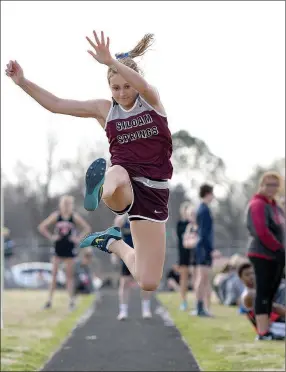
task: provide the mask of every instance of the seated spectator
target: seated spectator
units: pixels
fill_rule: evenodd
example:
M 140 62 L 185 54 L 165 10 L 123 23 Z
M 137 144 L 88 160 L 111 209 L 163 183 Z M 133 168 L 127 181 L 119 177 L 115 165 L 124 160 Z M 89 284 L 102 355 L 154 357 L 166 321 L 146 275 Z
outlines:
M 285 302 L 286 298 L 286 285 L 285 278 L 283 278 L 278 289 L 274 298 L 274 302 L 285 306 L 286 304 Z
M 245 289 L 241 296 L 241 306 L 243 306 L 246 312 L 248 318 L 254 327 L 256 331 L 257 335 L 257 339 L 261 339 L 258 335 L 257 327 L 254 310 L 254 306 L 256 293 L 256 289 L 254 271 L 251 263 L 242 263 L 238 269 L 238 274 L 241 280 L 245 284 Z M 268 340 L 281 340 L 285 339 L 285 323 L 286 307 L 275 302 L 273 302 L 272 309 L 270 316 L 270 326 L 269 331 L 270 335 Z
M 75 263 L 74 270 L 74 282 L 75 294 L 82 293 L 88 294 L 93 292 L 95 288 L 94 287 L 94 282 L 91 267 L 93 255 L 93 250 L 89 247 L 81 250 L 80 254 Z
M 225 291 L 225 285 L 226 283 L 232 268 L 231 267 L 227 262 L 215 276 L 213 282 L 213 287 L 214 291 L 216 294 L 220 303 L 223 304 L 224 300 L 226 296 Z
M 179 266 L 177 264 L 173 264 L 175 265 L 172 265 L 171 269 L 168 270 L 166 276 L 166 285 L 168 290 L 178 292 L 180 289 L 180 284 L 179 286 L 180 280 Z
M 237 268 L 241 262 L 245 262 L 246 258 L 240 255 L 236 254 L 230 258 L 228 262 L 222 269 L 214 278 L 213 286 L 221 304 L 228 306 L 235 306 L 239 305 L 241 295 L 244 289 L 244 286 L 237 273 Z
M 166 278 L 166 286 L 168 290 L 178 292 L 180 291 L 180 269 L 179 265 L 175 264 L 167 271 Z M 188 290 L 191 290 L 192 288 L 190 284 L 188 286 Z M 189 278 L 190 280 L 191 276 L 189 273 Z

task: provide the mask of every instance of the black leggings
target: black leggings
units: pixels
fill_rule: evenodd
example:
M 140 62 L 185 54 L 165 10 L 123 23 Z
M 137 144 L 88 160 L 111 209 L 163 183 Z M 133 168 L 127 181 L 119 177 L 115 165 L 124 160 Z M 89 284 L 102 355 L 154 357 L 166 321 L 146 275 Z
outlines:
M 270 314 L 272 310 L 272 305 L 274 297 L 279 287 L 282 278 L 285 262 L 281 262 L 254 257 L 250 257 L 250 260 L 254 268 L 256 281 L 255 315 Z

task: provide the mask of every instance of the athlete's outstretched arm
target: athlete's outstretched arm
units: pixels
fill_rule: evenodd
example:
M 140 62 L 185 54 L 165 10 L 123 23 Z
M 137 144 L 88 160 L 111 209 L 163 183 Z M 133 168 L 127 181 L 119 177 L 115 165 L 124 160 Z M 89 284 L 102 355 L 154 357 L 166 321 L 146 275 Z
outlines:
M 81 101 L 65 99 L 62 99 L 54 95 L 30 81 L 24 77 L 23 70 L 17 61 L 11 61 L 7 64 L 6 75 L 8 76 L 22 89 L 42 106 L 51 112 L 56 113 L 80 117 L 93 117 L 100 121 L 100 125 L 104 122 L 111 104 L 108 100 L 95 100 Z
M 88 41 L 94 50 L 95 51 L 90 50 L 87 52 L 91 55 L 100 63 L 115 68 L 120 75 L 152 106 L 161 106 L 160 98 L 156 90 L 138 73 L 132 69 L 124 65 L 117 60 L 112 57 L 109 48 L 110 41 L 108 36 L 105 42 L 105 37 L 103 32 L 101 32 L 101 39 L 100 41 L 95 31 L 93 31 L 95 42 L 93 42 L 90 38 L 86 37 Z

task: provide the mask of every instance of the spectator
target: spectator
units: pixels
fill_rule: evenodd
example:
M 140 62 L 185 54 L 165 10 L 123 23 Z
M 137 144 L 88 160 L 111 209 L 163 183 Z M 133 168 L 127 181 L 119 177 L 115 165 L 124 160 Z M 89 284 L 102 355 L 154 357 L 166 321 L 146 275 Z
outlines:
M 128 318 L 129 303 L 130 295 L 130 290 L 134 285 L 137 285 L 132 275 L 127 266 L 123 260 L 121 260 L 121 269 L 118 292 L 119 300 L 119 313 L 117 317 L 118 320 L 124 320 Z M 134 249 L 133 238 L 131 232 L 131 227 L 129 219 L 127 213 L 122 215 L 117 215 L 114 221 L 114 225 L 121 229 L 123 239 L 125 243 Z M 152 292 L 141 289 L 141 310 L 143 319 L 149 319 L 152 317 L 151 306 L 151 300 Z
M 186 287 L 187 289 L 188 273 L 188 268 L 190 264 L 190 250 L 183 247 L 183 237 L 187 226 L 189 222 L 187 213 L 190 203 L 188 202 L 183 202 L 180 207 L 180 219 L 177 223 L 177 227 L 178 249 L 178 261 L 180 276 L 180 289 L 181 301 L 180 308 L 182 311 L 186 311 L 188 307 L 187 300 L 187 292 Z
M 254 310 L 256 294 L 256 288 L 255 277 L 253 267 L 251 263 L 247 262 L 241 264 L 238 269 L 238 275 L 241 280 L 245 286 L 245 290 L 243 292 L 241 296 L 241 305 L 245 308 L 246 312 L 248 318 L 251 322 L 255 329 L 258 334 L 257 336 L 257 340 L 278 340 L 285 339 L 285 321 L 286 307 L 280 304 L 273 302 L 270 313 L 269 331 L 271 334 L 266 337 L 261 338 L 259 332 L 257 328 L 257 321 Z
M 180 270 L 179 265 L 175 264 L 173 265 L 172 265 L 171 269 L 167 271 L 166 276 L 166 287 L 171 291 L 180 292 Z M 188 276 L 187 289 L 190 290 L 192 289 L 192 285 L 190 283 L 191 273 L 188 273 Z
M 10 231 L 8 228 L 4 227 L 2 229 L 2 235 L 4 238 L 4 257 L 9 259 L 9 258 L 13 256 L 13 253 L 14 255 L 13 249 L 15 245 L 14 241 L 12 240 L 10 235 Z
M 199 195 L 201 199 L 201 203 L 197 211 L 198 241 L 195 251 L 196 257 L 196 293 L 197 303 L 195 315 L 200 316 L 209 317 L 210 315 L 209 311 L 211 291 L 211 278 L 210 278 L 212 263 L 213 241 L 213 220 L 209 206 L 214 197 L 213 192 L 213 187 L 207 184 L 203 184 L 200 188 Z
M 88 247 L 81 250 L 79 256 L 76 260 L 74 270 L 74 290 L 75 294 L 82 293 L 89 294 L 93 292 L 95 288 L 93 282 L 94 280 L 91 268 L 93 256 L 93 251 L 91 247 Z
M 189 267 L 189 271 L 191 275 L 191 284 L 192 290 L 195 286 L 196 276 L 196 260 L 195 249 L 197 242 L 198 238 L 197 229 L 198 229 L 196 221 L 196 213 L 194 207 L 190 205 L 187 210 L 187 215 L 190 222 L 189 223 L 186 228 L 183 243 L 184 247 L 187 248 L 187 246 L 184 244 L 188 243 L 188 238 L 186 243 L 185 236 L 189 236 L 191 245 L 188 248 L 189 248 L 190 252 Z
M 221 303 L 227 306 L 234 306 L 239 305 L 240 301 L 240 297 L 244 289 L 244 286 L 237 273 L 237 269 L 239 265 L 247 260 L 246 258 L 240 255 L 234 254 L 224 266 L 220 272 L 216 275 L 213 282 L 213 286 L 216 293 Z
M 173 265 L 172 265 L 171 269 L 168 270 L 166 276 L 166 284 L 167 288 L 171 291 L 179 292 L 180 290 L 180 270 L 179 265 L 175 264 Z
M 279 174 L 275 172 L 266 172 L 262 177 L 259 186 L 258 193 L 254 195 L 250 201 L 247 213 L 247 226 L 251 237 L 248 255 L 253 265 L 256 279 L 256 287 L 255 310 L 256 320 L 259 337 L 261 340 L 265 339 L 267 340 L 275 337 L 271 332 L 269 328 L 269 323 L 273 300 L 281 281 L 285 264 L 285 248 L 284 225 L 283 211 L 278 207 L 275 199 L 279 193 L 283 183 Z
M 278 203 L 279 205 L 282 210 L 283 215 L 285 216 L 286 210 L 286 202 L 285 195 L 283 195 L 279 197 Z
M 235 254 L 230 259 L 229 266 L 230 264 L 230 271 L 228 275 L 228 277 L 225 284 L 225 297 L 223 303 L 224 305 L 229 306 L 234 306 L 239 305 L 240 301 L 241 294 L 242 294 L 244 289 L 244 285 L 238 275 L 237 270 L 240 264 L 248 260 L 247 259 L 241 255 Z

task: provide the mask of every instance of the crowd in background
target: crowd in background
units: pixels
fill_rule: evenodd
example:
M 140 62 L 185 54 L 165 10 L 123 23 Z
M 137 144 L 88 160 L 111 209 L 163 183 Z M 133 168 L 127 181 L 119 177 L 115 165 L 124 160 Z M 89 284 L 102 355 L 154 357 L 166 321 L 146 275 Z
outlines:
M 213 237 L 213 222 L 210 205 L 214 197 L 212 186 L 203 184 L 198 192 L 202 203 L 195 209 L 191 202 L 184 202 L 180 208 L 180 219 L 177 224 L 178 250 L 178 262 L 166 273 L 166 287 L 170 290 L 179 292 L 181 297 L 180 309 L 185 312 L 189 307 L 187 296 L 189 290 L 194 290 L 196 301 L 190 314 L 205 317 L 212 317 L 210 307 L 211 292 L 215 293 L 219 303 L 226 306 L 237 306 L 239 314 L 246 314 L 255 327 L 258 340 L 285 338 L 285 316 L 286 312 L 285 301 L 285 202 L 282 177 L 275 172 L 266 172 L 262 177 L 258 186 L 258 191 L 249 202 L 246 213 L 246 227 L 250 234 L 249 246 L 245 248 L 245 255 L 234 254 L 231 258 L 222 257 L 220 251 L 215 248 Z M 273 325 L 280 324 L 278 333 Z
M 285 336 L 285 230 L 285 196 L 280 190 L 283 182 L 280 176 L 273 171 L 264 174 L 258 186 L 258 191 L 250 201 L 247 210 L 246 226 L 250 236 L 249 246 L 245 248 L 245 255 L 235 253 L 230 257 L 224 257 L 214 242 L 214 223 L 210 206 L 215 196 L 212 185 L 202 184 L 199 190 L 200 203 L 196 206 L 188 200 L 179 205 L 180 217 L 176 229 L 177 234 L 178 254 L 178 261 L 167 269 L 161 289 L 179 292 L 181 299 L 180 310 L 184 311 L 191 310 L 191 314 L 202 317 L 213 317 L 211 310 L 212 294 L 221 305 L 238 307 L 238 314 L 246 315 L 256 329 L 258 339 L 278 339 Z M 50 287 L 48 301 L 43 307 L 51 308 L 53 292 L 58 285 L 57 278 L 60 262 L 65 263 L 66 282 L 70 298 L 70 307 L 74 307 L 74 299 L 78 293 L 93 293 L 104 285 L 104 280 L 100 279 L 93 266 L 94 252 L 90 247 L 77 254 L 76 248 L 80 238 L 90 231 L 90 226 L 73 210 L 73 198 L 64 195 L 60 200 L 59 209 L 39 225 L 39 231 L 54 244 L 54 253 L 52 257 L 51 276 L 48 280 L 40 269 L 38 273 L 38 279 Z M 5 262 L 9 261 L 13 255 L 14 244 L 9 229 L 3 228 Z M 118 277 L 119 293 L 119 301 L 122 305 L 126 282 L 132 288 L 132 279 L 124 272 Z M 188 295 L 190 291 L 194 292 L 195 301 L 189 306 Z M 55 231 L 51 234 L 46 228 L 55 224 Z M 122 228 L 127 229 L 127 220 L 122 220 Z M 279 325 L 284 324 L 284 334 L 279 327 Z M 76 225 L 81 231 L 76 230 Z

